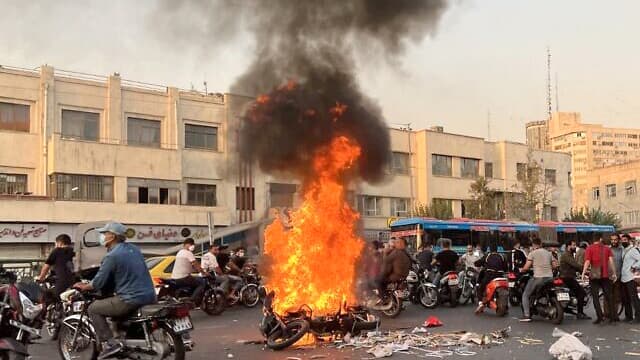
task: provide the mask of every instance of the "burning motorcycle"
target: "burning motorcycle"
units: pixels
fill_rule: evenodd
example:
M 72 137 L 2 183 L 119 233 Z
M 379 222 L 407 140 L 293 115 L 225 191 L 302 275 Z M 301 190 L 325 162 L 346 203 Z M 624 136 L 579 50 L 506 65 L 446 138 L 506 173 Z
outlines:
M 555 325 L 562 323 L 564 315 L 564 310 L 570 300 L 569 290 L 564 286 L 563 280 L 557 277 L 546 282 L 536 291 L 531 295 L 530 310 L 530 315 L 538 315 L 552 321 Z
M 226 296 L 225 292 L 216 285 L 215 278 L 212 274 L 211 276 L 202 277 L 206 283 L 206 287 L 201 300 L 196 305 L 200 307 L 205 313 L 212 316 L 221 314 L 227 308 Z M 158 300 L 172 300 L 175 302 L 189 302 L 192 294 L 195 289 L 190 286 L 182 286 L 174 279 L 160 279 L 160 285 L 156 288 Z
M 117 329 L 117 339 L 121 341 L 124 346 L 122 356 L 135 359 L 171 359 L 184 360 L 185 352 L 191 350 L 193 343 L 190 338 L 189 333 L 193 328 L 189 314 L 189 305 L 182 303 L 160 303 L 141 307 L 128 317 L 119 319 L 112 319 Z M 66 360 L 79 359 L 96 359 L 101 349 L 92 322 L 88 314 L 88 309 L 91 303 L 96 299 L 96 295 L 92 293 L 82 293 L 72 289 L 65 297 L 66 301 L 79 312 L 66 317 L 63 321 L 58 340 L 58 350 L 62 358 Z
M 314 316 L 311 308 L 305 305 L 301 306 L 297 311 L 289 312 L 281 316 L 274 311 L 273 304 L 275 294 L 272 290 L 269 294 L 260 294 L 263 299 L 263 317 L 259 325 L 260 330 L 266 341 L 267 347 L 274 350 L 282 350 L 294 344 L 308 334 L 315 336 L 331 336 L 342 337 L 349 333 L 357 336 L 362 330 L 373 330 L 379 327 L 379 319 L 360 306 L 346 307 L 333 314 L 324 316 Z

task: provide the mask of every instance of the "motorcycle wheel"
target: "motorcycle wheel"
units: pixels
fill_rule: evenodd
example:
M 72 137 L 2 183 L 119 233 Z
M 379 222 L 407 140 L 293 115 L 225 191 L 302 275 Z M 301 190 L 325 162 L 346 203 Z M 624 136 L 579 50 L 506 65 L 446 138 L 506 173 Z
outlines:
M 242 303 L 245 307 L 251 308 L 256 306 L 260 299 L 259 293 L 257 285 L 253 284 L 247 284 L 240 292 L 240 296 Z
M 449 303 L 451 308 L 457 307 L 457 306 L 459 302 L 458 296 L 459 297 L 458 291 L 459 291 L 457 287 L 451 288 L 453 287 L 449 287 L 449 295 L 450 299 Z
M 508 290 L 501 288 L 497 290 L 496 308 L 496 312 L 497 316 L 502 317 L 506 315 L 508 311 L 509 296 L 508 291 Z
M 553 317 L 551 319 L 553 324 L 558 325 L 562 323 L 564 315 L 564 310 L 561 304 L 555 299 L 551 299 L 551 306 L 555 307 L 555 313 Z
M 161 343 L 161 347 L 168 345 L 171 352 L 170 356 L 160 356 L 156 359 L 161 360 L 166 359 L 181 360 L 185 360 L 185 347 L 182 336 L 177 334 L 165 323 L 152 333 L 153 342 Z
M 521 306 L 521 296 L 520 296 L 514 291 L 509 291 L 509 302 L 512 307 L 516 307 Z
M 210 289 L 205 292 L 203 299 L 202 306 L 202 310 L 207 314 L 211 316 L 220 315 L 226 309 L 227 305 L 225 295 L 223 291 L 219 289 Z
M 284 331 L 281 329 L 268 336 L 266 342 L 268 347 L 273 350 L 282 350 L 292 345 L 302 338 L 309 330 L 310 326 L 309 322 L 305 320 L 295 320 L 286 324 Z
M 60 357 L 65 360 L 93 360 L 97 359 L 98 353 L 94 332 L 87 324 L 82 321 L 81 325 L 77 319 L 73 319 L 65 322 L 61 326 L 58 338 L 58 349 Z M 77 326 L 80 326 L 75 348 L 71 350 L 71 345 Z
M 438 303 L 438 294 L 437 290 L 433 287 L 424 286 L 420 286 L 418 295 L 419 297 L 420 304 L 426 308 L 432 309 L 437 307 Z
M 391 308 L 387 310 L 383 310 L 382 313 L 386 316 L 390 318 L 394 318 L 398 316 L 400 313 L 402 309 L 402 301 L 395 296 L 391 296 L 392 307 Z

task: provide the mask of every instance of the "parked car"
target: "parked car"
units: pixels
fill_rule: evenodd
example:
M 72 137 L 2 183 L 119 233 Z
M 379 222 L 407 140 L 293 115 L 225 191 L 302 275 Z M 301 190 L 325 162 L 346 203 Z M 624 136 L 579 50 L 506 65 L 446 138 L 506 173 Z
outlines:
M 159 285 L 161 280 L 171 279 L 171 276 L 175 262 L 175 256 L 159 256 L 157 257 L 151 257 L 146 260 L 147 267 L 149 271 L 155 285 Z M 199 263 L 201 261 L 201 257 L 196 257 Z M 198 275 L 197 273 L 193 273 L 194 277 Z

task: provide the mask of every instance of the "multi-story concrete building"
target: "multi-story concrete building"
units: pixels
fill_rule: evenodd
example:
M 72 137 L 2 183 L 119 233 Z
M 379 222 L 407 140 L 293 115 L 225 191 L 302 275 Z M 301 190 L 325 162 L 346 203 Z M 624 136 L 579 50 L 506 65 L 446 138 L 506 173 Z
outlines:
M 599 168 L 592 170 L 588 179 L 587 186 L 590 190 L 588 204 L 590 208 L 600 208 L 603 210 L 613 212 L 618 214 L 621 221 L 621 227 L 624 229 L 640 229 L 640 195 L 638 195 L 638 183 L 640 183 L 640 160 L 627 163 Z
M 59 233 L 72 233 L 76 224 L 98 220 L 114 219 L 124 222 L 132 229 L 130 241 L 138 242 L 149 251 L 180 241 L 186 237 L 207 238 L 209 213 L 215 226 L 226 226 L 268 218 L 272 209 L 291 208 L 299 203 L 299 188 L 297 180 L 284 176 L 267 176 L 256 167 L 239 161 L 237 156 L 238 132 L 241 116 L 251 98 L 229 94 L 210 94 L 124 80 L 117 74 L 106 77 L 56 70 L 48 65 L 32 70 L 0 66 L 0 250 L 0 258 L 41 258 Z M 392 130 L 395 165 L 403 169 L 391 169 L 388 183 L 381 185 L 381 191 L 403 199 L 411 198 L 406 162 L 409 151 L 400 131 Z M 362 227 L 377 229 L 379 220 L 373 216 L 364 218 Z
M 588 124 L 582 123 L 580 113 L 556 112 L 547 123 L 549 143 L 549 150 L 572 153 L 573 207 L 581 207 L 589 204 L 589 183 L 593 170 L 607 166 L 625 163 L 640 158 L 640 129 L 608 128 L 598 124 Z M 529 144 L 535 147 L 541 143 L 532 135 L 540 128 L 539 122 L 528 123 L 527 132 L 527 140 Z
M 263 174 L 257 167 L 238 160 L 238 131 L 243 113 L 252 98 L 228 94 L 210 94 L 125 80 L 117 74 L 106 77 L 56 70 L 48 65 L 34 70 L 0 67 L 0 258 L 42 258 L 57 234 L 72 233 L 78 223 L 111 219 L 121 221 L 130 227 L 130 241 L 137 242 L 149 251 L 182 241 L 186 237 L 207 238 L 209 213 L 216 227 L 247 223 L 272 217 L 275 210 L 296 207 L 300 202 L 300 182 L 290 177 Z M 530 152 L 524 144 L 505 142 L 487 142 L 479 138 L 446 133 L 440 127 L 429 130 L 390 129 L 392 157 L 386 180 L 378 184 L 352 184 L 348 195 L 362 215 L 361 227 L 366 239 L 386 237 L 390 218 L 410 215 L 416 203 L 429 204 L 434 199 L 448 203 L 455 217 L 465 216 L 465 201 L 470 199 L 469 186 L 479 176 L 490 178 L 492 187 L 501 192 L 511 192 L 518 181 L 518 168 L 527 161 Z M 554 219 L 570 209 L 571 193 L 567 178 L 570 155 L 535 150 L 531 155 L 544 166 L 553 189 L 552 201 L 542 214 L 544 218 Z

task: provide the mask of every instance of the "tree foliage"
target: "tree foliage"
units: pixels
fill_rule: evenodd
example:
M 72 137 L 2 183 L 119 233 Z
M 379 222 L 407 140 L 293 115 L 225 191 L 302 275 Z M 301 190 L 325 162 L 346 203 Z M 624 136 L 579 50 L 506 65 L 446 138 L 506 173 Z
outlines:
M 563 221 L 578 222 L 583 222 L 590 223 L 598 225 L 613 225 L 616 229 L 620 228 L 621 224 L 621 220 L 617 214 L 610 211 L 605 211 L 600 208 L 591 208 L 581 207 L 583 208 L 571 209 L 569 214 L 565 214 Z
M 530 222 L 540 220 L 540 214 L 546 205 L 551 204 L 551 197 L 553 189 L 553 184 L 548 183 L 545 178 L 544 167 L 533 158 L 532 150 L 530 149 L 527 155 L 527 162 L 521 174 L 518 174 L 518 183 L 513 186 L 513 192 L 506 197 L 505 201 L 509 208 L 509 216 L 515 218 Z
M 413 211 L 413 216 L 422 217 L 430 217 L 443 220 L 447 220 L 453 218 L 453 214 L 450 202 L 434 199 L 433 199 L 430 205 L 422 204 L 417 204 Z
M 498 219 L 496 192 L 489 188 L 488 180 L 484 177 L 479 177 L 476 181 L 471 184 L 469 190 L 471 197 L 471 201 L 465 201 L 465 212 L 467 217 L 481 219 Z

